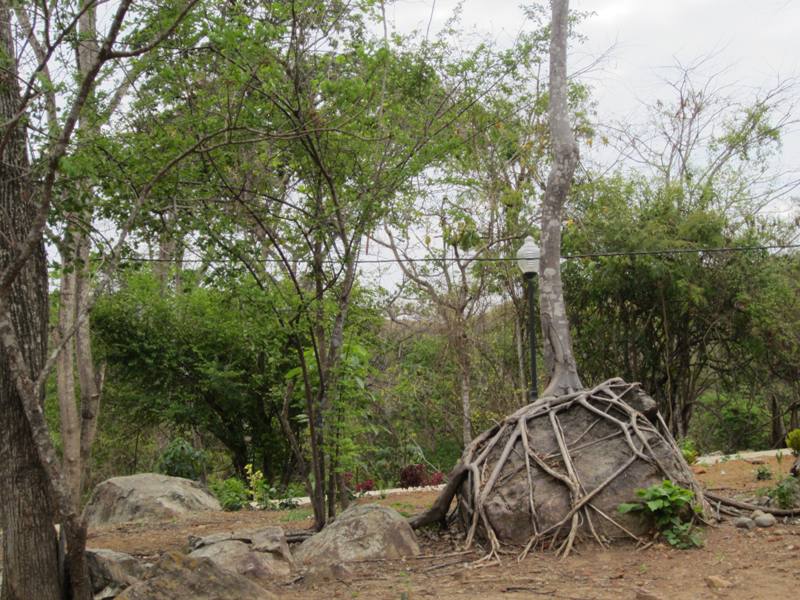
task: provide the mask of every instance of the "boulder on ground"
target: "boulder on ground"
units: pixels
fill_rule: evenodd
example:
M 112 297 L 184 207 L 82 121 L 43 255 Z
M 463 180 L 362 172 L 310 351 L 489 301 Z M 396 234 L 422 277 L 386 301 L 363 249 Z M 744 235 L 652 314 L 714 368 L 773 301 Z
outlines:
M 203 486 L 193 480 L 150 473 L 111 478 L 97 485 L 85 510 L 89 526 L 93 527 L 130 521 L 171 518 L 181 514 L 198 511 L 221 510 L 219 503 Z
M 522 408 L 476 438 L 466 449 L 458 466 L 451 476 L 458 487 L 460 513 L 470 544 L 475 536 L 482 538 L 496 552 L 502 544 L 526 549 L 553 548 L 567 554 L 578 537 L 601 540 L 639 536 L 648 533 L 652 525 L 640 512 L 619 513 L 618 505 L 637 501 L 636 490 L 660 483 L 666 479 L 694 491 L 701 506 L 705 507 L 701 490 L 652 400 L 635 384 L 628 384 L 620 379 L 612 379 L 592 389 L 564 396 L 544 398 Z
M 153 568 L 146 579 L 128 588 L 118 596 L 116 600 L 178 600 L 182 599 L 203 600 L 275 600 L 276 596 L 251 581 L 245 577 L 219 567 L 207 558 L 194 558 L 174 552 L 165 553 Z
M 343 512 L 330 524 L 321 531 L 304 541 L 295 552 L 295 558 L 304 565 L 334 563 L 343 563 L 371 559 L 396 559 L 408 556 L 416 556 L 420 552 L 415 535 L 406 519 L 393 509 L 373 504 L 352 506 Z
M 192 550 L 190 557 L 204 557 L 209 559 L 219 566 L 235 573 L 246 576 L 260 583 L 265 583 L 289 575 L 295 564 L 282 528 L 274 526 L 259 529 L 234 532 L 219 533 L 204 537 L 189 536 L 189 545 Z
M 136 583 L 146 575 L 148 569 L 140 561 L 131 555 L 106 549 L 86 549 L 86 559 L 95 600 L 104 600 L 108 598 L 114 598 L 124 589 Z

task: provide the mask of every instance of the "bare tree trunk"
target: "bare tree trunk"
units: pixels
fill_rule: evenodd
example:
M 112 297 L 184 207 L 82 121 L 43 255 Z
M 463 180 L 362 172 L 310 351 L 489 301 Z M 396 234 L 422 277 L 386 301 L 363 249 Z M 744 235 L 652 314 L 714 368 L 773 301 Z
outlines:
M 471 411 L 471 388 L 470 375 L 471 367 L 467 344 L 462 344 L 460 347 L 458 360 L 459 368 L 459 380 L 462 414 L 462 437 L 465 449 L 472 440 Z
M 545 364 L 550 376 L 550 382 L 541 396 L 563 395 L 582 388 L 573 353 L 560 271 L 562 210 L 569 192 L 579 156 L 578 148 L 568 118 L 567 80 L 566 63 L 568 19 L 568 0 L 551 0 L 552 18 L 550 45 L 550 94 L 549 117 L 553 162 L 548 178 L 542 209 L 541 225 L 542 249 L 540 264 L 541 278 L 540 295 Z
M 46 259 L 44 245 L 40 242 L 8 290 L 0 290 L 6 298 L 7 311 L 0 312 L 0 331 L 4 340 L 0 357 L 0 489 L 2 493 L 0 504 L 0 526 L 3 530 L 3 581 L 0 600 L 58 600 L 61 596 L 52 496 L 23 407 L 24 401 L 16 384 L 15 368 L 5 346 L 5 336 L 16 336 L 28 369 L 28 376 L 36 380 L 45 361 L 47 342 L 48 308 Z M 24 132 L 20 126 L 13 126 L 0 156 L 0 272 L 13 259 L 14 247 L 20 245 L 27 234 L 37 207 L 34 199 L 29 195 L 28 174 Z M 4 69 L 0 70 L 0 122 L 6 123 L 17 114 L 19 97 L 15 67 L 7 61 Z M 6 57 L 14 57 L 9 6 L 6 0 L 0 0 L 0 49 Z M 43 391 L 38 389 L 39 403 L 43 403 Z

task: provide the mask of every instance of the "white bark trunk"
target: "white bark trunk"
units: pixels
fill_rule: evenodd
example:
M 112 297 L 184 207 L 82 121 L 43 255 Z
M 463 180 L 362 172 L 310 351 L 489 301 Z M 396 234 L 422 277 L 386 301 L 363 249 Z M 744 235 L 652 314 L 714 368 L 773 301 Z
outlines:
M 568 118 L 567 76 L 566 62 L 568 19 L 568 0 L 551 0 L 552 16 L 550 48 L 549 120 L 553 159 L 543 203 L 541 224 L 542 250 L 540 265 L 541 284 L 540 288 L 541 310 L 545 363 L 550 380 L 542 396 L 559 395 L 569 393 L 583 387 L 579 377 L 573 353 L 560 270 L 562 210 L 570 189 L 573 175 L 578 162 L 579 152 Z

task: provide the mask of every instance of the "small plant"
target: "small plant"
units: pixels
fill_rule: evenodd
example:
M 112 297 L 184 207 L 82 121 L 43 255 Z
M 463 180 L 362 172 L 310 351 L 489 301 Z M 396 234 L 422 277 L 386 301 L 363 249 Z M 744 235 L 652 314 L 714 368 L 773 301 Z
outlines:
M 791 449 L 795 457 L 800 457 L 800 429 L 795 429 L 788 433 L 785 441 L 787 447 Z
M 181 437 L 176 437 L 169 444 L 160 456 L 156 465 L 157 472 L 167 475 L 195 480 L 199 480 L 205 469 L 207 459 L 204 451 L 195 449 L 188 441 Z
M 421 487 L 427 484 L 428 476 L 427 470 L 423 464 L 411 464 L 403 468 L 400 473 L 400 487 L 404 488 Z
M 444 473 L 441 471 L 436 471 L 431 474 L 428 480 L 427 484 L 432 486 L 441 485 L 444 481 Z
M 246 464 L 245 468 L 248 484 L 248 492 L 252 501 L 257 504 L 259 508 L 272 508 L 273 500 L 277 493 L 275 488 L 269 486 L 264 478 L 263 474 L 260 470 L 254 469 L 253 464 Z
M 773 475 L 771 471 L 767 465 L 762 465 L 757 468 L 756 473 L 756 480 L 761 481 L 771 480 Z
M 693 505 L 694 495 L 692 491 L 681 487 L 666 479 L 660 484 L 636 490 L 636 495 L 641 499 L 635 503 L 624 503 L 619 505 L 618 509 L 621 514 L 633 511 L 642 511 L 652 518 L 657 532 L 671 545 L 677 548 L 683 549 L 702 546 L 702 540 L 694 529 L 693 514 L 697 509 Z
M 795 478 L 791 476 L 787 476 L 780 479 L 775 486 L 765 491 L 766 495 L 770 497 L 781 509 L 789 509 L 794 508 L 800 499 L 800 482 Z
M 366 479 L 362 481 L 355 484 L 355 491 L 356 495 L 362 495 L 369 491 L 373 491 L 375 488 L 375 483 L 373 479 Z
M 237 511 L 247 506 L 250 495 L 247 485 L 238 478 L 232 477 L 222 481 L 212 482 L 210 488 L 219 501 L 224 511 Z
M 694 441 L 690 438 L 686 438 L 680 442 L 680 446 L 681 452 L 687 464 L 691 465 L 695 463 L 697 459 L 698 453 Z

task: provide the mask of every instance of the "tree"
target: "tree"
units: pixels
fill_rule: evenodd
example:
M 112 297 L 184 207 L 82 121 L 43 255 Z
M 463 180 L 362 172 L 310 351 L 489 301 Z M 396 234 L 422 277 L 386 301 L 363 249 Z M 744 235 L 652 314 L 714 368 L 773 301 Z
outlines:
M 541 217 L 540 308 L 543 336 L 545 365 L 551 378 L 541 396 L 562 395 L 582 388 L 573 352 L 561 274 L 561 240 L 562 212 L 569 193 L 579 156 L 579 151 L 569 120 L 567 92 L 567 69 L 566 64 L 568 29 L 568 0 L 551 0 L 552 16 L 550 49 L 549 102 L 549 123 L 552 148 L 552 163 L 543 200 Z

